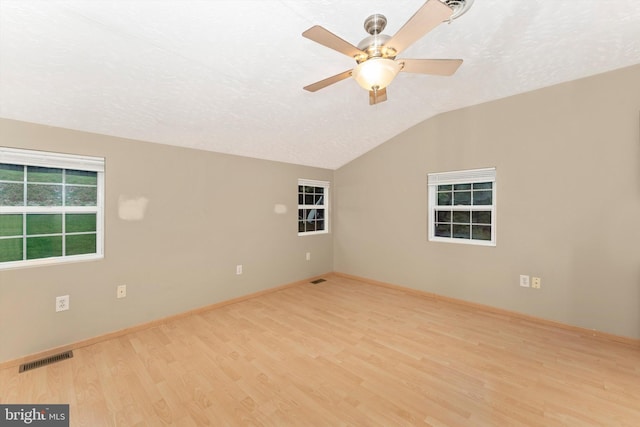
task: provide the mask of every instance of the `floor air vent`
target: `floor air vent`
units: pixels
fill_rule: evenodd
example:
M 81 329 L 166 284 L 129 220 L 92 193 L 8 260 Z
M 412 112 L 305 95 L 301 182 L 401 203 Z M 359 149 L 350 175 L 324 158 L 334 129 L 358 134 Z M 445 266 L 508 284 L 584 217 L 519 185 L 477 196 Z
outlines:
M 319 278 L 321 279 L 317 279 L 310 282 L 310 283 L 315 284 L 317 284 L 322 283 L 326 281 L 325 279 Z
M 19 373 L 34 369 L 64 360 L 69 359 L 73 357 L 72 351 L 69 351 L 61 353 L 45 358 L 41 359 L 31 362 L 20 365 L 19 369 Z

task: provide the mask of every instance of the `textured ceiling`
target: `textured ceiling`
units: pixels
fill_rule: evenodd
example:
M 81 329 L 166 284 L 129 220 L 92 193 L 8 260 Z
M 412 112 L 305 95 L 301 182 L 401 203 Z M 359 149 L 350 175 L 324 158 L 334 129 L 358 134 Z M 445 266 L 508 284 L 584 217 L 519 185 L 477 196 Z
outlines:
M 206 0 L 114 0 L 110 1 L 0 0 L 0 117 L 141 140 L 332 169 L 340 167 L 415 124 L 436 114 L 639 63 L 640 63 L 640 2 L 636 0 L 477 0 L 466 14 L 449 24 L 444 23 L 402 53 L 400 57 L 425 58 L 462 58 L 465 62 L 452 78 L 401 73 L 388 88 L 388 102 L 369 107 L 367 93 L 350 78 L 315 93 L 304 92 L 301 87 L 354 67 L 351 59 L 302 37 L 301 32 L 318 23 L 355 45 L 367 35 L 362 26 L 365 17 L 380 12 L 388 18 L 387 34 L 393 35 L 425 1 L 419 0 L 312 1 L 308 0 Z

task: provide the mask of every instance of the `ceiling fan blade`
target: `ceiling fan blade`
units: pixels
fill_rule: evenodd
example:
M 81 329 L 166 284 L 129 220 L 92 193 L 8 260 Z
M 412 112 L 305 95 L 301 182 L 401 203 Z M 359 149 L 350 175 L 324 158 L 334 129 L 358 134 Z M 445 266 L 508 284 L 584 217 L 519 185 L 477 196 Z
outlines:
M 353 58 L 362 55 L 366 56 L 366 53 L 324 28 L 318 25 L 316 25 L 303 32 L 302 36 Z
M 404 64 L 404 65 L 401 71 L 405 72 L 427 74 L 445 76 L 449 76 L 455 73 L 462 63 L 463 59 L 400 59 L 402 60 L 395 60 Z
M 384 46 L 395 48 L 396 54 L 401 52 L 441 23 L 446 20 L 452 15 L 453 11 L 450 7 L 438 0 L 427 0 L 426 2 Z
M 314 92 L 330 85 L 338 82 L 347 78 L 351 76 L 352 70 L 348 70 L 341 73 L 322 80 L 304 87 L 303 89 L 312 92 Z
M 369 104 L 372 105 L 383 102 L 387 100 L 387 97 L 386 88 L 385 88 L 374 91 L 373 90 L 369 91 Z

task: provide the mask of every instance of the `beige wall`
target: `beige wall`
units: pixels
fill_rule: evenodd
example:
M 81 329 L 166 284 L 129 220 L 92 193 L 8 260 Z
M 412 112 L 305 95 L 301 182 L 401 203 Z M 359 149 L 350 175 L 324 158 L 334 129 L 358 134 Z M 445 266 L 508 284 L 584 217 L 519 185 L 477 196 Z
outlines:
M 97 261 L 0 271 L 0 362 L 5 361 L 207 305 L 332 271 L 332 234 L 297 237 L 297 178 L 332 181 L 333 171 L 153 144 L 0 119 L 0 143 L 4 146 L 106 157 L 105 259 Z M 130 198 L 146 197 L 149 201 L 145 217 L 140 221 L 126 221 L 118 218 L 119 197 Z M 55 313 L 55 296 L 70 294 L 70 311 Z M 128 294 L 125 299 L 116 300 L 116 287 L 126 283 Z M 275 214 L 274 207 L 277 203 L 287 206 L 286 214 Z M 244 264 L 244 275 L 235 275 L 235 264 Z M 304 259 L 306 251 L 312 252 L 311 262 Z
M 99 261 L 0 271 L 0 362 L 335 270 L 629 337 L 640 338 L 640 186 L 640 65 L 441 115 L 416 126 L 335 172 L 320 169 L 165 146 L 0 119 L 0 143 L 5 146 L 106 157 L 106 215 L 105 258 Z M 497 247 L 483 247 L 427 242 L 426 173 L 495 166 L 498 174 Z M 298 238 L 296 231 L 297 178 L 333 180 L 333 234 Z M 118 198 L 149 198 L 146 215 L 142 221 L 125 221 L 118 217 Z M 542 277 L 541 291 L 518 287 L 519 273 Z M 54 312 L 55 296 L 70 294 L 70 311 Z M 118 284 L 128 285 L 128 297 L 117 301 L 114 293 Z M 276 203 L 288 206 L 287 214 L 274 213 Z M 244 264 L 244 275 L 235 276 L 235 264 Z M 312 252 L 312 262 L 304 261 L 306 251 Z
M 640 338 L 640 66 L 636 66 L 436 116 L 415 126 L 335 172 L 334 270 L 356 275 L 628 337 Z M 497 167 L 497 247 L 485 247 L 427 242 L 427 173 L 488 167 Z M 542 277 L 542 289 L 538 291 L 517 286 L 520 273 Z

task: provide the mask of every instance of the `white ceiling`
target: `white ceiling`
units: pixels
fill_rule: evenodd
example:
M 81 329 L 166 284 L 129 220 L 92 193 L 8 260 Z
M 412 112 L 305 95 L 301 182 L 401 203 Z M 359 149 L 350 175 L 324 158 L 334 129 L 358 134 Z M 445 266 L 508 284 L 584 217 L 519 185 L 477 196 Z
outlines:
M 450 24 L 444 23 L 402 53 L 400 57 L 425 58 L 462 58 L 465 62 L 452 78 L 401 73 L 388 88 L 388 102 L 369 107 L 367 93 L 350 78 L 312 94 L 301 87 L 354 67 L 354 60 L 302 37 L 301 32 L 318 23 L 354 45 L 367 35 L 362 26 L 365 18 L 374 13 L 384 13 L 389 21 L 385 33 L 393 35 L 425 1 L 421 0 L 212 0 L 206 1 L 184 0 L 0 0 L 0 117 L 141 140 L 332 169 L 336 169 L 423 120 L 440 113 L 635 64 L 640 63 L 640 2 L 636 0 L 476 0 L 469 12 Z

